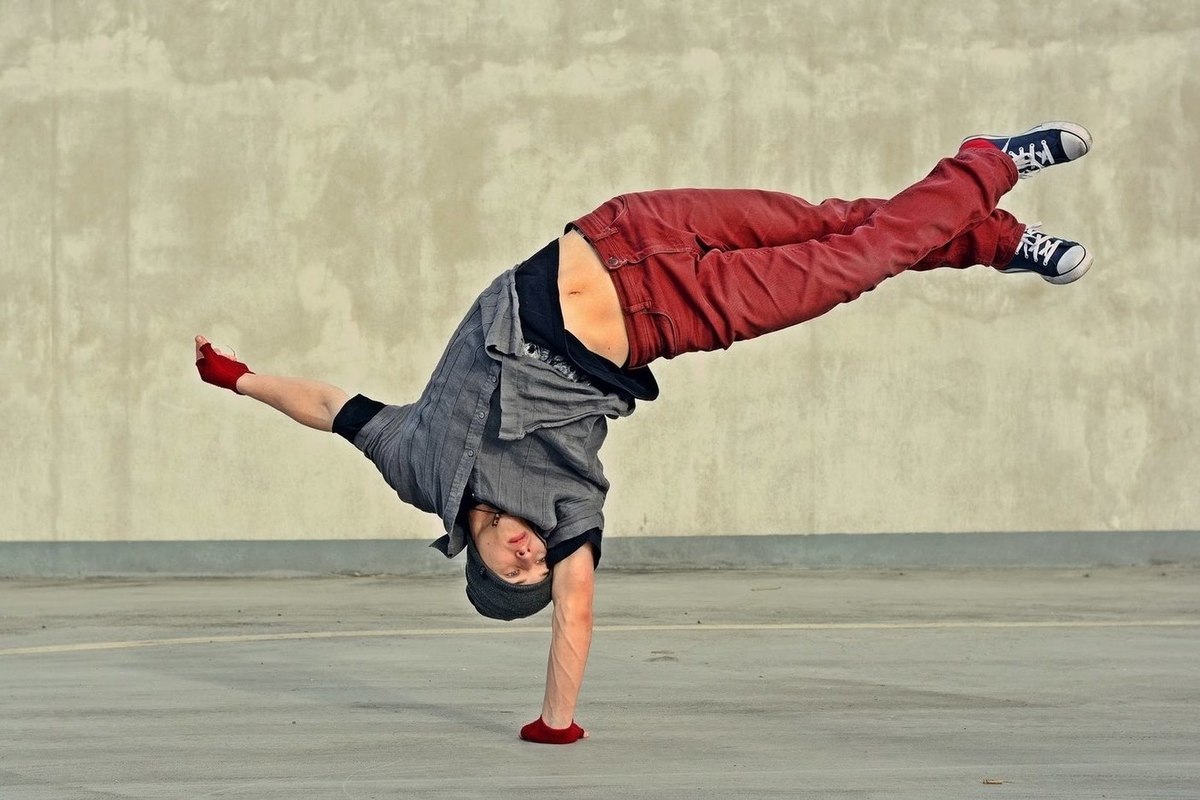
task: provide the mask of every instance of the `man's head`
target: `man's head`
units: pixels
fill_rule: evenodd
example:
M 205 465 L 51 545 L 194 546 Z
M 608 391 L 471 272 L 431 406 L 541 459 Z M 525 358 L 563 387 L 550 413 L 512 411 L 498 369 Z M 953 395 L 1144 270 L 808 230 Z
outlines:
M 530 616 L 545 607 L 551 601 L 551 584 L 550 571 L 546 564 L 546 544 L 526 520 L 486 506 L 472 508 L 468 513 L 467 565 L 466 572 L 468 598 L 480 613 L 491 618 L 509 620 Z

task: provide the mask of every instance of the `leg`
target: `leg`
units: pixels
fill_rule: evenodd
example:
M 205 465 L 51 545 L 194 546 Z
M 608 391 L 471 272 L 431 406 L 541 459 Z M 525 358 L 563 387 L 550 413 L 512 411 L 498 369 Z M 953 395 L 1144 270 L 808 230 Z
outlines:
M 924 271 L 945 267 L 961 269 L 976 265 L 982 265 L 1002 269 L 1011 261 L 1026 227 L 1011 214 L 1001 209 L 995 209 L 984 221 L 960 235 L 943 246 L 931 251 L 924 259 L 908 268 L 913 271 Z
M 699 260 L 697 279 L 703 302 L 691 316 L 692 327 L 681 326 L 686 337 L 702 345 L 712 343 L 721 347 L 809 320 L 874 288 L 887 278 L 914 267 L 926 269 L 942 265 L 966 266 L 1010 259 L 1022 232 L 1018 222 L 994 208 L 1000 197 L 1016 183 L 1017 171 L 1010 158 L 998 150 L 970 149 L 939 163 L 929 176 L 878 207 L 862 224 L 847 233 L 835 233 L 820 239 L 776 247 L 708 253 Z
M 256 374 L 245 370 L 244 366 L 215 351 L 204 337 L 196 336 L 196 359 L 202 378 L 209 382 L 251 397 L 278 410 L 299 423 L 318 430 L 332 431 L 334 418 L 349 398 L 348 394 L 339 388 L 326 383 L 306 379 Z M 241 369 L 240 376 L 226 370 L 230 365 L 238 365 Z M 224 374 L 213 375 L 213 368 Z M 208 344 L 210 349 L 201 351 Z M 214 363 L 205 364 L 211 358 Z
M 783 246 L 837 234 L 847 234 L 867 221 L 887 201 L 874 198 L 847 200 L 832 198 L 815 205 L 790 194 L 756 190 L 663 190 L 644 194 L 661 215 L 669 215 L 672 204 L 687 210 L 674 221 L 694 229 L 693 234 L 712 249 L 728 250 Z M 1011 260 L 1026 227 L 1007 212 L 996 209 L 987 219 L 929 254 L 908 270 L 923 271 L 944 267 L 964 268 L 978 264 L 1003 269 Z M 1064 250 L 1075 243 L 1067 241 Z
M 991 217 L 999 198 L 1015 185 L 1018 175 L 1012 158 L 996 148 L 966 148 L 939 163 L 927 177 L 882 204 L 864 200 L 810 206 L 782 245 L 726 250 L 714 246 L 736 239 L 725 235 L 738 226 L 736 218 L 724 213 L 718 234 L 688 232 L 641 208 L 643 194 L 618 198 L 577 223 L 611 271 L 625 317 L 630 347 L 629 367 L 643 366 L 656 358 L 720 348 L 810 319 L 858 296 L 907 268 L 953 258 L 996 259 L 999 242 L 993 242 L 993 253 L 977 255 L 967 251 L 984 249 L 984 234 L 1001 234 L 1004 224 L 982 228 L 975 240 L 965 239 L 957 249 L 949 245 Z M 773 241 L 747 222 L 756 232 L 745 240 Z M 1009 232 L 1012 248 L 1021 234 Z
M 847 200 L 832 198 L 815 205 L 793 195 L 759 190 L 688 190 L 657 190 L 643 194 L 662 216 L 668 214 L 671 203 L 679 203 L 686 213 L 673 215 L 677 223 L 691 227 L 697 237 L 710 243 L 709 249 L 724 251 L 786 246 L 837 234 L 848 234 L 868 221 L 887 201 L 875 198 Z M 1025 227 L 1007 212 L 996 209 L 985 220 L 929 254 L 908 269 L 920 271 L 943 267 L 965 268 L 976 264 L 1003 268 L 1010 260 Z
M 820 238 L 837 233 L 847 233 L 862 224 L 885 201 L 876 199 L 845 200 L 833 198 L 815 204 L 788 193 L 751 189 L 669 189 L 637 193 L 619 198 L 627 204 L 630 215 L 638 218 L 638 227 L 651 230 L 650 236 L 656 239 L 675 239 L 700 252 L 783 246 Z

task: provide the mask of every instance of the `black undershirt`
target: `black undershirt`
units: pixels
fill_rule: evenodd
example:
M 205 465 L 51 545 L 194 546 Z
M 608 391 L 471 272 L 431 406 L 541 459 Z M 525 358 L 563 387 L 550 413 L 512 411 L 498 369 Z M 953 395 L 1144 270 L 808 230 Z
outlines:
M 658 398 L 659 387 L 649 368 L 624 369 L 591 351 L 564 327 L 558 288 L 559 251 L 558 240 L 553 240 L 540 251 L 518 266 L 515 276 L 519 304 L 518 313 L 524 338 L 570 360 L 577 367 L 598 387 L 628 397 L 649 401 Z

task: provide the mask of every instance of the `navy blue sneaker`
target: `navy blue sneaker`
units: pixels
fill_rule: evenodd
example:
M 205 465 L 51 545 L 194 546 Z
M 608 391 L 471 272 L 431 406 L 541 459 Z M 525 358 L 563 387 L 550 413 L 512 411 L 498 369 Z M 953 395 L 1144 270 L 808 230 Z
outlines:
M 1023 133 L 1012 135 L 998 135 L 978 134 L 963 140 L 984 139 L 1010 155 L 1016 164 L 1020 178 L 1027 178 L 1047 167 L 1079 159 L 1090 150 L 1092 142 L 1091 134 L 1082 126 L 1068 122 L 1055 121 L 1040 124 Z
M 1043 279 L 1053 284 L 1068 284 L 1082 277 L 1092 265 L 1092 255 L 1079 243 L 1043 234 L 1037 224 L 1026 227 L 1012 261 L 1000 271 L 1007 273 L 1022 272 L 1033 272 L 1041 275 Z

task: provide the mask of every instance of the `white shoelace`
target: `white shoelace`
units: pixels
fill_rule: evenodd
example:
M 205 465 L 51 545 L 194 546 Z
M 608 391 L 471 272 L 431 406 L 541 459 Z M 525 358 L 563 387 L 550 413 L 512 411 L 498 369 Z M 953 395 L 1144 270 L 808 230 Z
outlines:
M 1012 155 L 1022 179 L 1038 171 L 1055 163 L 1053 155 L 1045 138 L 1038 142 L 1032 143 L 1026 147 L 1019 147 Z
M 1040 223 L 1028 226 L 1021 238 L 1018 248 L 1018 253 L 1032 261 L 1046 266 L 1050 266 L 1050 260 L 1063 241 L 1039 232 Z

